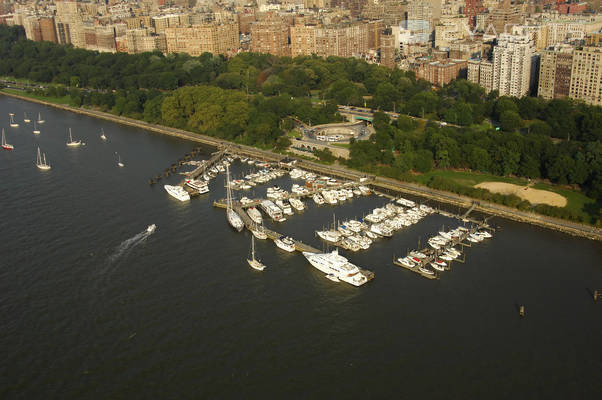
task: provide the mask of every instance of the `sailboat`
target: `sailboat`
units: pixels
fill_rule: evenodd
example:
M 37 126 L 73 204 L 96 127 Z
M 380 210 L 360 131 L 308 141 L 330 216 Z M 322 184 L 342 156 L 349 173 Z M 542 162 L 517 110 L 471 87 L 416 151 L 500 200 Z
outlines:
M 7 143 L 6 141 L 4 128 L 2 128 L 2 140 L 1 145 L 3 149 L 8 150 L 14 150 L 14 146 L 12 145 Z
M 243 229 L 244 225 L 243 221 L 236 211 L 232 207 L 232 198 L 230 180 L 229 167 L 230 166 L 226 165 L 227 181 L 226 179 L 227 196 L 227 200 L 226 217 L 229 224 L 235 229 L 239 232 Z
M 263 226 L 263 221 L 261 225 L 256 225 L 254 229 L 251 231 L 254 237 L 259 238 L 257 239 L 263 240 L 267 239 L 267 235 Z
M 247 259 L 247 261 L 251 267 L 257 270 L 262 271 L 264 270 L 266 266 L 259 260 L 255 258 L 254 238 L 253 236 L 251 237 L 252 241 L 251 259 Z
M 42 124 L 46 121 L 42 119 L 41 114 L 40 112 L 38 115 L 38 121 L 36 121 L 40 124 Z
M 101 127 L 101 133 L 100 138 L 105 141 L 107 140 L 107 137 L 106 137 L 103 129 Z
M 9 118 L 10 120 L 9 125 L 14 128 L 19 127 L 19 124 L 14 121 L 14 115 L 13 113 L 9 113 Z
M 27 115 L 24 111 L 24 122 L 26 123 L 30 123 L 31 121 L 27 116 Z
M 117 165 L 120 167 L 124 167 L 124 165 L 121 160 L 120 155 L 118 155 L 118 161 Z M 116 152 L 115 154 L 117 154 Z
M 72 137 L 72 132 L 70 127 L 69 130 L 69 142 L 67 142 L 67 146 L 74 147 L 80 146 L 81 144 L 81 140 L 75 141 L 74 141 Z
M 33 133 L 36 134 L 40 134 L 40 130 L 37 127 L 36 121 L 34 121 L 34 128 Z
M 41 155 L 39 147 L 38 146 L 37 153 L 37 159 L 36 163 L 37 167 L 41 170 L 49 170 L 52 168 L 51 167 L 46 161 L 45 152 L 42 157 L 42 155 Z

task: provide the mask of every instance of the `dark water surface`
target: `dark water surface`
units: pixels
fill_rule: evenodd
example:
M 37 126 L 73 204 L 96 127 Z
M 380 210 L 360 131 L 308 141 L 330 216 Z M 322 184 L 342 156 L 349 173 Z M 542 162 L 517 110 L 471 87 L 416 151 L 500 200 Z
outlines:
M 223 211 L 213 208 L 212 201 L 223 196 L 223 176 L 211 182 L 211 193 L 184 205 L 166 194 L 161 185 L 150 186 L 146 182 L 195 146 L 189 142 L 0 96 L 0 122 L 16 151 L 0 151 L 0 239 L 2 254 L 0 265 L 0 398 L 117 399 L 148 398 L 411 398 L 597 398 L 602 392 L 602 300 L 594 303 L 590 292 L 602 288 L 602 244 L 496 218 L 493 223 L 500 227 L 492 240 L 467 249 L 466 264 L 456 264 L 437 281 L 430 281 L 392 264 L 392 258 L 438 231 L 442 225 L 454 227 L 457 221 L 435 214 L 362 252 L 346 255 L 355 263 L 375 271 L 376 280 L 360 288 L 327 280 L 298 253 L 286 254 L 269 241 L 257 242 L 257 252 L 268 267 L 262 274 L 250 269 L 245 260 L 249 250 L 250 233 L 235 233 L 226 223 Z M 306 211 L 277 226 L 280 231 L 322 248 L 313 231 L 331 222 L 334 211 L 339 219 L 362 215 L 386 200 L 373 196 L 350 201 L 339 207 L 316 206 L 310 200 Z M 46 121 L 37 137 L 23 120 L 24 110 L 32 117 L 41 111 Z M 46 153 L 53 170 L 41 172 L 34 166 L 37 145 Z M 72 150 L 65 145 L 68 128 L 87 145 Z M 239 177 L 254 167 L 233 163 L 232 174 Z M 20 128 L 8 128 L 8 112 L 14 112 Z M 151 236 L 142 233 L 151 222 L 159 226 Z M 528 317 L 519 319 L 517 305 L 525 304 Z M 292 181 L 287 177 L 275 182 L 289 190 Z M 126 168 L 118 168 L 116 151 L 121 155 Z M 109 138 L 105 143 L 98 138 L 101 127 Z M 265 184 L 257 192 L 265 195 Z

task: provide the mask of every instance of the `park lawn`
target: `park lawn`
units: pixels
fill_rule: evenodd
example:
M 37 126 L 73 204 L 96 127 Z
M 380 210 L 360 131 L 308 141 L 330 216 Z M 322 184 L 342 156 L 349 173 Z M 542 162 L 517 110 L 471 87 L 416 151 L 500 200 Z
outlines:
M 482 173 L 461 171 L 441 170 L 434 170 L 427 173 L 413 176 L 413 180 L 425 185 L 434 175 L 467 187 L 473 187 L 478 184 L 484 182 L 501 182 L 514 184 L 524 186 L 529 182 L 524 178 L 504 177 Z M 535 189 L 552 191 L 561 195 L 567 199 L 567 204 L 564 208 L 582 216 L 587 222 L 593 216 L 587 211 L 588 206 L 593 207 L 596 201 L 579 191 L 564 188 L 550 184 L 542 183 L 537 183 L 532 186 Z
M 587 206 L 594 206 L 596 200 L 588 197 L 583 193 L 579 191 L 564 188 L 555 186 L 550 184 L 542 183 L 538 183 L 531 186 L 535 189 L 546 190 L 557 193 L 563 196 L 567 199 L 567 204 L 565 208 L 576 213 L 583 215 L 589 215 L 586 210 Z
M 32 93 L 28 93 L 22 90 L 10 89 L 6 88 L 1 90 L 5 92 L 23 96 L 48 102 L 56 104 L 65 105 L 69 105 L 70 101 L 70 96 L 68 95 L 61 97 L 48 97 L 36 95 Z
M 422 184 L 426 185 L 433 176 L 437 176 L 468 187 L 472 187 L 480 183 L 489 181 L 510 183 L 518 185 L 527 185 L 527 180 L 522 178 L 504 177 L 489 174 L 464 171 L 442 170 L 434 170 L 427 173 L 415 176 L 415 179 Z
M 36 84 L 36 83 L 28 79 L 24 78 L 17 78 L 9 76 L 2 76 L 0 79 L 7 81 L 11 81 L 20 83 L 25 84 Z
M 295 130 L 292 130 L 287 133 L 288 138 L 289 137 L 294 138 L 302 138 L 303 136 L 299 131 Z

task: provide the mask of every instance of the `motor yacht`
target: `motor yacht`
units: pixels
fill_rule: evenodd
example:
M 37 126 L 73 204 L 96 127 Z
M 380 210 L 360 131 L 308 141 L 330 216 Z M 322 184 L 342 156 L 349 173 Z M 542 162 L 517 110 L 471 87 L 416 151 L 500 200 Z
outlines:
M 417 265 L 416 264 L 409 256 L 405 256 L 407 257 L 399 258 L 398 257 L 397 261 L 404 266 L 409 268 L 413 268 Z
M 280 248 L 288 252 L 294 252 L 296 248 L 295 243 L 293 239 L 287 236 L 281 236 L 280 238 L 275 240 L 275 244 Z
M 247 213 L 251 219 L 251 220 L 257 224 L 261 224 L 262 222 L 262 217 L 261 213 L 257 208 L 253 207 L 250 207 L 246 209 Z
M 339 232 L 335 231 L 325 230 L 327 231 L 317 231 L 318 236 L 324 240 L 328 242 L 334 243 L 338 243 L 340 240 L 342 235 Z
M 190 197 L 189 193 L 180 186 L 164 185 L 165 190 L 173 197 L 181 201 L 186 201 L 190 200 Z
M 339 281 L 343 281 L 355 286 L 361 286 L 367 282 L 367 278 L 363 275 L 358 267 L 350 262 L 344 257 L 338 254 L 338 250 L 335 250 L 329 253 L 323 253 L 303 252 L 303 254 L 312 266 L 328 275 L 333 274 Z
M 152 234 L 156 229 L 156 225 L 154 224 L 152 224 L 147 227 L 147 233 Z

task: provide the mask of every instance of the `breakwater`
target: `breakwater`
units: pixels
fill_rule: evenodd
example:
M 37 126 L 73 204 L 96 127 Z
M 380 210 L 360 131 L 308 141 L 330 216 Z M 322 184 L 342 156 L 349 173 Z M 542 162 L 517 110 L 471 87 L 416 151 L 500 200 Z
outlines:
M 471 198 L 429 188 L 415 184 L 403 182 L 388 178 L 371 175 L 369 183 L 374 189 L 410 194 L 461 207 L 468 208 L 474 205 L 476 211 L 494 215 L 559 231 L 572 235 L 602 241 L 602 229 L 587 225 L 518 210 L 500 205 L 481 201 L 476 201 Z M 270 161 L 280 161 L 287 157 L 284 155 L 243 145 L 236 144 L 216 138 L 175 128 L 152 124 L 146 122 L 95 110 L 73 107 L 49 102 L 20 95 L 0 91 L 4 95 L 88 116 L 148 130 L 216 147 L 230 146 L 237 153 Z M 298 160 L 297 167 L 340 178 L 355 180 L 366 177 L 365 173 L 348 169 L 340 166 L 326 165 L 305 160 Z

